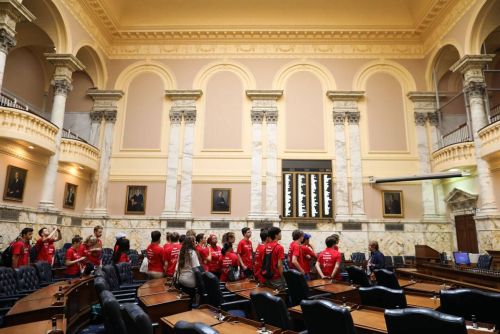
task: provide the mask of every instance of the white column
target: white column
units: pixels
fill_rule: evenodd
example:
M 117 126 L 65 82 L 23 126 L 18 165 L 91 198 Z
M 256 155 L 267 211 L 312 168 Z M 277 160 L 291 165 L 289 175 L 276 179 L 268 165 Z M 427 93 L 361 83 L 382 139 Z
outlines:
M 334 112 L 333 116 L 335 131 L 335 199 L 336 208 L 335 213 L 335 220 L 340 222 L 349 220 L 349 209 L 348 202 L 349 194 L 348 190 L 347 169 L 346 153 L 345 130 L 345 112 Z
M 267 137 L 267 158 L 266 181 L 266 218 L 273 220 L 279 220 L 277 192 L 278 188 L 277 177 L 277 129 L 278 111 L 277 110 L 267 110 L 266 113 Z
M 72 55 L 52 54 L 46 54 L 47 59 L 55 66 L 54 80 L 51 82 L 54 87 L 54 98 L 51 116 L 51 122 L 59 128 L 55 141 L 56 145 L 55 154 L 50 157 L 45 173 L 43 184 L 41 199 L 39 203 L 39 209 L 52 211 L 56 210 L 54 204 L 54 196 L 60 152 L 60 147 L 63 129 L 65 106 L 67 95 L 72 88 L 71 81 L 72 73 L 76 70 L 82 70 L 84 66 L 81 62 Z
M 194 133 L 196 117 L 196 110 L 184 111 L 184 121 L 185 125 L 184 132 L 184 144 L 182 160 L 181 182 L 180 197 L 180 201 L 178 217 L 188 219 L 192 218 L 192 183 L 193 161 L 194 139 Z
M 352 197 L 351 206 L 352 211 L 351 214 L 353 220 L 366 220 L 366 215 L 364 209 L 364 200 L 363 185 L 362 172 L 361 149 L 359 125 L 360 114 L 357 110 L 356 112 L 349 112 L 346 114 L 349 126 L 349 138 L 350 160 L 351 186 L 352 186 L 351 197 Z
M 35 19 L 34 15 L 25 7 L 20 3 L 23 1 L 15 0 L 4 0 L 0 2 L 0 92 L 3 85 L 3 80 L 7 55 L 10 49 L 16 46 L 16 41 L 15 37 L 16 33 L 16 26 L 18 22 L 25 21 L 31 22 Z
M 180 111 L 172 110 L 170 112 L 170 132 L 168 150 L 167 167 L 166 190 L 164 207 L 164 211 L 162 213 L 162 218 L 174 218 L 176 215 L 177 183 L 178 168 L 179 160 L 179 141 L 180 127 L 182 118 L 182 114 Z
M 491 173 L 487 162 L 481 157 L 481 141 L 478 134 L 479 130 L 488 125 L 487 114 L 484 101 L 485 95 L 485 82 L 482 70 L 485 64 L 492 61 L 494 55 L 466 55 L 451 67 L 451 71 L 460 71 L 464 76 L 464 85 L 466 92 L 466 96 L 469 102 L 474 143 L 477 168 L 477 173 L 480 189 L 480 200 L 481 206 L 477 216 L 486 216 L 498 213 L 498 209 L 494 194 Z
M 89 143 L 94 146 L 97 147 L 99 146 L 100 132 L 101 125 L 103 117 L 103 112 L 101 111 L 91 111 L 90 114 L 91 122 L 91 126 L 89 139 Z
M 252 130 L 252 166 L 251 183 L 250 206 L 249 219 L 263 219 L 262 198 L 262 125 L 264 116 L 264 112 L 261 110 L 251 110 Z

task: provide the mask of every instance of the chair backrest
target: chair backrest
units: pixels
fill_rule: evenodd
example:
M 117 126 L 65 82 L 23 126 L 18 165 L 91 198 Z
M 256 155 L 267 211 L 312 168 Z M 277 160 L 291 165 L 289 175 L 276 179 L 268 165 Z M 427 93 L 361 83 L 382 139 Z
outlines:
M 365 253 L 359 252 L 353 252 L 351 255 L 351 259 L 354 263 L 359 264 L 357 263 L 362 263 L 366 260 Z
M 206 299 L 205 294 L 206 296 L 206 290 L 203 278 L 203 272 L 199 269 L 202 267 L 193 267 L 192 270 L 194 274 L 195 278 L 197 294 L 198 293 L 200 297 L 200 304 L 206 303 Z
M 464 318 L 449 315 L 428 309 L 420 308 L 407 308 L 400 310 L 385 310 L 385 317 L 388 333 L 389 334 L 417 334 L 428 333 L 451 334 L 467 334 Z
M 384 264 L 385 268 L 392 268 L 394 267 L 393 260 L 392 256 L 386 256 L 388 255 L 384 256 L 384 260 L 385 262 Z
M 197 322 L 178 321 L 175 325 L 174 328 L 174 334 L 219 334 L 219 332 L 211 327 L 203 323 Z
M 356 266 L 349 266 L 345 269 L 348 273 L 349 279 L 350 280 L 355 284 L 359 285 L 363 287 L 370 287 L 371 285 L 365 272 L 363 269 Z
M 395 273 L 386 269 L 376 269 L 378 270 L 374 270 L 375 278 L 376 276 L 377 283 L 379 286 L 383 286 L 392 289 L 401 289 L 399 282 Z
M 123 263 L 118 263 L 114 265 L 119 280 L 121 284 L 129 284 L 133 283 L 133 276 L 131 264 L 127 262 L 121 262 Z
M 14 269 L 7 267 L 0 267 L 0 297 L 4 297 L 16 294 L 18 293 L 17 284 L 17 278 Z
M 64 267 L 65 265 L 65 263 L 66 249 L 63 248 L 55 250 L 54 257 L 54 267 Z
M 440 263 L 443 264 L 447 264 L 448 262 L 448 257 L 446 252 L 441 252 L 439 255 L 440 259 Z
M 118 277 L 116 273 L 115 267 L 112 265 L 106 265 L 102 267 L 103 272 L 104 270 L 106 280 L 112 292 L 113 291 L 119 289 L 120 285 L 120 282 Z
M 111 248 L 102 248 L 102 254 L 113 254 L 113 249 Z
M 51 283 L 53 279 L 52 270 L 51 266 L 48 262 L 44 261 L 39 261 L 34 264 L 35 268 L 39 279 L 41 283 Z
M 113 254 L 107 253 L 103 253 L 102 256 L 102 265 L 109 265 L 113 264 Z
M 462 317 L 471 321 L 474 314 L 478 321 L 495 324 L 497 328 L 500 328 L 500 293 L 485 292 L 483 291 L 472 289 L 458 289 L 454 290 L 441 290 L 440 295 L 441 311 L 448 314 Z
M 109 286 L 104 277 L 98 276 L 94 278 L 94 287 L 98 296 L 100 295 L 102 291 L 108 291 L 110 290 Z
M 477 268 L 480 269 L 484 269 L 489 270 L 491 266 L 492 260 L 492 256 L 488 254 L 483 254 L 478 257 Z
M 129 334 L 153 334 L 153 329 L 151 321 L 149 317 L 140 306 L 131 303 L 123 304 L 122 315 L 125 324 Z
M 350 312 L 345 308 L 339 306 L 328 300 L 305 300 L 300 303 L 308 334 L 324 334 L 326 328 L 334 328 L 336 334 L 356 334 L 352 318 Z
M 267 324 L 287 330 L 287 329 L 291 329 L 291 321 L 289 313 L 286 305 L 282 298 L 274 296 L 268 292 L 252 292 L 250 296 L 253 307 L 258 319 L 264 319 L 264 322 Z
M 397 290 L 391 289 L 381 286 L 376 286 L 372 287 L 360 287 L 358 291 L 363 305 L 378 307 L 386 309 L 406 308 L 407 306 L 406 298 L 404 294 L 403 290 Z
M 407 263 L 413 265 L 414 265 L 416 261 L 416 257 L 414 256 L 404 256 L 405 263 Z
M 30 266 L 23 266 L 17 269 L 16 268 L 17 286 L 19 291 L 36 290 L 40 288 L 40 282 L 35 268 Z
M 219 280 L 213 273 L 209 272 L 204 272 L 202 275 L 206 293 L 207 294 L 207 298 L 206 302 L 210 305 L 215 307 L 219 307 L 223 302 L 223 298 L 222 294 L 220 290 L 220 284 Z
M 104 319 L 104 325 L 107 333 L 116 334 L 120 334 L 127 333 L 127 330 L 124 321 L 123 321 L 121 309 L 119 303 L 110 291 L 104 291 L 100 293 L 100 298 L 102 302 L 102 312 Z
M 403 256 L 393 256 L 393 263 L 394 267 L 399 268 L 399 267 L 403 267 L 405 263 L 404 262 Z
M 310 291 L 305 278 L 303 274 L 298 271 L 293 269 L 286 271 L 282 273 L 286 281 L 288 289 L 288 293 L 291 299 L 292 306 L 299 305 L 301 301 L 308 298 Z
M 129 250 L 129 254 L 128 254 L 131 264 L 132 267 L 140 267 L 142 262 L 142 256 L 140 255 L 139 254 L 137 250 L 131 250 L 133 249 Z

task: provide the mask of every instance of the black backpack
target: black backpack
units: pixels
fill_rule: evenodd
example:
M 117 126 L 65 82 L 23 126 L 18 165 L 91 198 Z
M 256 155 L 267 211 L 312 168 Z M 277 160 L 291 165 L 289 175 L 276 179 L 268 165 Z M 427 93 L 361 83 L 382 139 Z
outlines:
M 7 267 L 12 267 L 12 244 L 11 244 L 2 252 L 1 257 L 1 265 Z
M 274 250 L 275 249 L 277 245 L 275 245 L 271 251 L 270 253 L 265 252 L 263 259 L 261 270 L 261 274 L 264 278 L 268 279 L 272 279 L 272 278 L 274 274 L 272 266 L 272 257 Z

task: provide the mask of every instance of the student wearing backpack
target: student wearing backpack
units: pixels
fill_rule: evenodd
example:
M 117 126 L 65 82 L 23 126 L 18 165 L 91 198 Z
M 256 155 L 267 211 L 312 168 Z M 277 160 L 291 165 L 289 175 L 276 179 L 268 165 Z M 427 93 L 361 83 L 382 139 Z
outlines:
M 43 261 L 47 262 L 51 265 L 53 264 L 55 249 L 54 243 L 62 239 L 61 233 L 59 229 L 55 228 L 50 233 L 47 227 L 42 227 L 38 232 L 39 238 L 36 242 L 35 247 L 37 254 L 36 261 Z
M 21 232 L 20 237 L 11 245 L 12 259 L 12 268 L 16 269 L 22 266 L 30 265 L 30 242 L 32 238 L 33 232 L 33 228 L 24 228 Z
M 270 240 L 266 245 L 264 258 L 263 259 L 261 273 L 266 280 L 264 284 L 272 288 L 281 290 L 285 288 L 286 286 L 285 282 L 282 276 L 283 269 L 284 247 L 278 243 L 281 239 L 281 229 L 277 227 L 271 227 L 268 232 Z
M 235 281 L 239 279 L 239 261 L 238 256 L 234 253 L 232 243 L 225 243 L 221 251 L 222 256 L 221 267 L 221 273 L 220 282 Z

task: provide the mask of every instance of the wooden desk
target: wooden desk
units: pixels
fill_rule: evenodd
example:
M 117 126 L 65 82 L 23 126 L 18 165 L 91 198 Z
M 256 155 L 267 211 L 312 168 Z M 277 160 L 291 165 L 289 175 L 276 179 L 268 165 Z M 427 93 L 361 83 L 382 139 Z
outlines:
M 437 310 L 440 306 L 440 299 L 422 295 L 406 294 L 405 298 L 406 296 L 407 305 L 413 307 L 420 307 L 429 308 L 435 310 Z
M 230 317 L 228 320 L 212 326 L 216 330 L 221 334 L 255 334 L 260 327 L 259 322 L 254 321 L 244 318 L 234 317 Z M 281 331 L 280 329 L 266 324 L 266 328 L 272 333 L 280 333 Z
M 272 294 L 273 295 L 277 295 L 281 293 L 279 292 L 274 289 L 273 289 L 266 287 L 255 287 L 254 289 L 248 290 L 244 290 L 236 292 L 234 293 L 237 295 L 246 299 L 250 299 L 250 294 L 253 292 L 268 292 Z
M 313 280 L 307 281 L 307 283 L 310 288 L 313 288 L 321 286 L 328 285 L 333 283 L 331 279 L 317 279 Z
M 167 292 L 169 289 L 170 288 L 168 286 L 162 285 L 154 285 L 156 286 L 151 286 L 147 288 L 138 289 L 137 293 L 137 297 L 149 296 L 150 295 Z M 174 290 L 172 289 L 170 289 L 170 290 Z
M 178 313 L 184 312 L 189 310 L 191 306 L 189 296 L 185 294 L 180 295 L 178 291 L 167 291 L 167 292 L 155 294 L 139 297 L 139 304 L 145 311 L 149 316 L 152 322 L 159 322 L 162 317 Z
M 8 327 L 0 328 L 0 334 L 46 334 L 50 330 L 52 330 L 52 322 L 49 318 L 49 320 L 45 320 L 27 323 Z M 60 329 L 67 333 L 67 325 L 65 317 L 61 314 L 60 314 L 55 316 L 59 319 L 57 319 L 57 329 Z
M 419 282 L 421 283 L 416 283 L 411 285 L 404 288 L 405 291 L 414 291 L 422 293 L 426 293 L 430 295 L 439 293 L 440 290 L 447 290 L 451 288 L 451 286 L 447 285 L 441 285 L 433 283 L 425 283 Z
M 399 277 L 398 282 L 401 288 L 403 288 L 407 286 L 412 285 L 418 282 L 414 281 L 414 280 L 403 279 L 405 278 L 400 278 Z
M 233 293 L 246 290 L 250 290 L 254 289 L 258 287 L 257 283 L 248 280 L 244 280 L 242 281 L 234 282 L 230 282 L 226 283 L 226 289 L 231 292 Z
M 173 329 L 176 323 L 182 320 L 190 322 L 201 322 L 211 326 L 215 325 L 222 322 L 215 318 L 215 317 L 218 312 L 216 309 L 207 305 L 201 305 L 200 308 L 163 317 L 160 320 L 160 325 L 162 329 L 168 333 L 173 333 Z M 228 316 L 228 313 L 223 312 L 224 316 Z
M 333 283 L 335 284 L 330 284 L 322 286 L 316 287 L 313 289 L 322 292 L 326 292 L 332 294 L 334 298 L 340 300 L 345 297 L 347 301 L 357 304 L 360 304 L 360 299 L 358 291 L 356 287 L 341 283 Z

